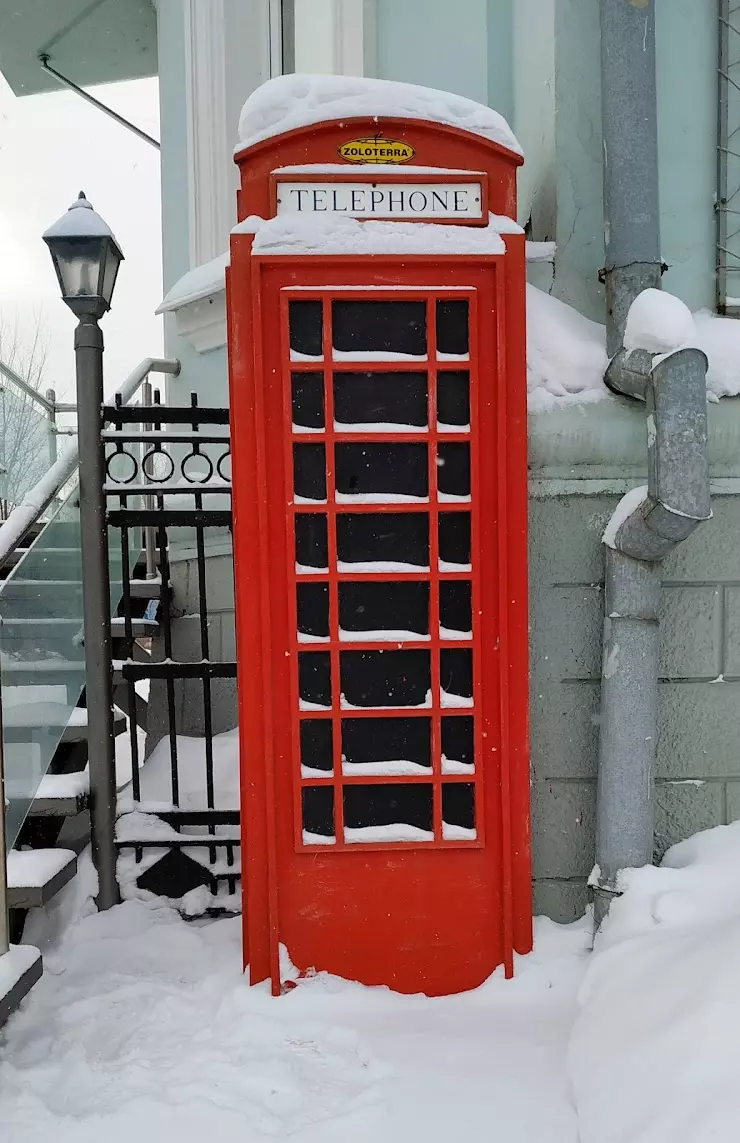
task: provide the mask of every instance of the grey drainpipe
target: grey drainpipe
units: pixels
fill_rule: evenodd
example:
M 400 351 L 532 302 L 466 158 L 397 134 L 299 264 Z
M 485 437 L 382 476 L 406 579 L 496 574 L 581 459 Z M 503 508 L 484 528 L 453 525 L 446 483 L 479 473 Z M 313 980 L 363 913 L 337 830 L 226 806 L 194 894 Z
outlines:
M 607 346 L 611 359 L 604 381 L 615 392 L 647 402 L 648 480 L 646 499 L 620 524 L 605 551 L 605 607 L 596 819 L 596 865 L 591 880 L 595 895 L 595 922 L 599 926 L 618 890 L 618 871 L 652 862 L 654 779 L 657 733 L 661 560 L 711 515 L 707 443 L 706 356 L 697 349 L 680 349 L 654 365 L 651 355 L 639 350 L 628 357 L 622 345 L 629 306 L 644 288 L 660 288 L 661 269 L 659 223 L 654 0 L 600 0 L 604 153 L 605 275 L 607 302 Z

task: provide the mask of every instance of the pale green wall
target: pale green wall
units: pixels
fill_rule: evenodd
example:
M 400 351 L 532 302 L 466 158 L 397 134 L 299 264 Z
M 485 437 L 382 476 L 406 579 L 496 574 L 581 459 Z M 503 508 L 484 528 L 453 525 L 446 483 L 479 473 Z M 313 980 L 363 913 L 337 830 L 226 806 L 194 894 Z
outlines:
M 444 0 L 377 0 L 376 17 L 377 75 L 381 78 L 400 80 L 447 90 L 489 104 L 509 119 L 513 113 L 512 0 L 464 0 L 456 5 Z
M 716 159 L 716 98 L 717 18 L 714 4 L 692 0 L 657 0 L 657 71 L 662 243 L 663 259 L 671 268 L 664 278 L 664 287 L 678 294 L 693 309 L 714 305 L 714 203 Z M 556 0 L 555 41 L 556 74 L 557 254 L 554 294 L 591 316 L 603 320 L 603 296 L 596 277 L 604 259 L 602 211 L 599 14 L 594 0 Z
M 713 307 L 715 298 L 715 230 L 714 201 L 716 188 L 717 40 L 718 23 L 715 3 L 703 0 L 657 0 L 657 49 L 662 247 L 664 259 L 670 267 L 664 278 L 664 287 L 682 297 L 692 308 Z

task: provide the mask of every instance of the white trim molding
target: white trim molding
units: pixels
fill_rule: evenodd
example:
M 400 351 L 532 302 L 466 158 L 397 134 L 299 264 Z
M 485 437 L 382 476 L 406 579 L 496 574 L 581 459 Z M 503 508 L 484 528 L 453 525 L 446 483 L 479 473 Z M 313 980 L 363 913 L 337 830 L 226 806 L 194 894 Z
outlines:
M 194 0 L 183 0 L 184 8 L 186 106 L 188 166 L 189 263 L 191 267 L 207 262 L 223 250 L 225 237 L 234 221 L 233 184 L 230 178 L 231 148 L 229 144 L 225 76 L 225 17 L 224 0 L 208 0 L 207 4 Z
M 318 72 L 359 76 L 375 74 L 375 0 L 291 0 L 290 8 L 286 8 L 286 13 L 292 9 L 294 25 L 293 44 L 294 64 L 296 72 Z

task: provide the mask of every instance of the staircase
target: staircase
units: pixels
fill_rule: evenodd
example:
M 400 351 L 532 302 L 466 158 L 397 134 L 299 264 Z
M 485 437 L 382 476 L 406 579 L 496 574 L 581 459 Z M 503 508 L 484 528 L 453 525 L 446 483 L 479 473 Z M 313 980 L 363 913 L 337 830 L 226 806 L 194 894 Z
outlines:
M 0 847 L 7 852 L 6 886 L 0 877 L 0 1026 L 41 976 L 41 957 L 37 950 L 15 943 L 20 940 L 27 911 L 46 904 L 75 876 L 78 856 L 90 841 L 90 784 L 88 768 L 88 717 L 85 694 L 85 654 L 82 615 L 82 570 L 77 488 L 60 501 L 59 492 L 75 474 L 74 459 L 62 458 L 0 529 L 0 666 L 5 804 L 4 820 L 0 821 Z M 142 551 L 142 532 L 128 535 L 128 550 L 124 555 L 111 544 L 112 658 L 124 658 L 135 638 L 138 655 L 146 660 L 148 643 L 159 632 L 157 610 L 162 590 L 161 578 L 148 574 Z M 145 361 L 121 388 L 129 400 L 151 371 L 176 372 L 177 363 Z M 116 688 L 113 730 L 115 737 L 126 734 L 130 687 Z M 147 702 L 136 693 L 136 723 L 146 730 Z M 123 595 L 127 601 L 128 616 L 118 613 Z M 123 566 L 131 583 L 122 591 Z M 13 529 L 22 534 L 16 543 Z

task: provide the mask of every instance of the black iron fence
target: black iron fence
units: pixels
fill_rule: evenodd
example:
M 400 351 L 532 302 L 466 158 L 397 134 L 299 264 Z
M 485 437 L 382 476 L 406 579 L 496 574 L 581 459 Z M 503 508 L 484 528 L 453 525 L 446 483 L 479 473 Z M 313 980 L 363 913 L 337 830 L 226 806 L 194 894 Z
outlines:
M 209 556 L 215 537 L 223 554 L 232 524 L 228 409 L 199 407 L 194 394 L 189 407 L 161 407 L 156 393 L 149 424 L 141 425 L 142 411 L 120 404 L 104 408 L 107 512 L 111 552 L 120 552 L 121 604 L 111 667 L 116 697 L 130 717 L 131 782 L 120 794 L 117 828 L 118 874 L 123 891 L 147 890 L 178 900 L 195 891 L 187 908 L 197 912 L 238 908 L 239 859 L 238 764 L 235 733 L 230 737 L 214 733 L 214 689 L 237 676 L 233 655 L 224 661 L 222 640 L 214 651 L 211 620 L 213 593 L 209 588 Z M 149 688 L 146 737 L 140 732 L 145 688 Z M 186 568 L 187 589 L 179 600 L 176 581 Z M 202 727 L 200 737 L 183 737 L 183 728 Z M 181 631 L 189 633 L 184 652 Z

